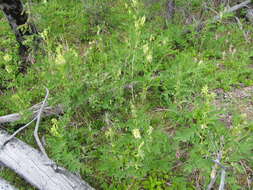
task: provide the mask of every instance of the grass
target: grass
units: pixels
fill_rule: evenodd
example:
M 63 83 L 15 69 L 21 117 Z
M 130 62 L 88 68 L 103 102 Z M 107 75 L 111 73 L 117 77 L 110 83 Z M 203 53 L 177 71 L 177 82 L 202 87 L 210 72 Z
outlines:
M 60 103 L 65 105 L 66 112 L 63 116 L 48 118 L 42 121 L 40 131 L 41 136 L 45 135 L 47 144 L 46 149 L 52 159 L 72 171 L 78 173 L 89 183 L 98 189 L 195 189 L 197 185 L 205 189 L 209 183 L 211 170 L 218 151 L 223 151 L 222 163 L 229 168 L 226 179 L 227 189 L 249 189 L 247 179 L 253 166 L 252 149 L 252 122 L 247 120 L 237 112 L 233 112 L 233 120 L 230 128 L 220 120 L 220 114 L 228 111 L 218 109 L 213 102 L 216 98 L 214 90 L 221 89 L 227 92 L 236 87 L 252 85 L 252 46 L 244 40 L 243 33 L 235 22 L 223 22 L 208 25 L 201 33 L 183 34 L 186 28 L 180 15 L 176 15 L 177 23 L 166 25 L 161 13 L 163 3 L 146 6 L 139 1 L 108 1 L 104 2 L 86 1 L 84 6 L 83 1 L 61 0 L 54 0 L 46 2 L 39 1 L 32 6 L 33 17 L 44 39 L 43 47 L 47 55 L 37 55 L 35 64 L 31 66 L 26 74 L 18 74 L 19 58 L 17 54 L 17 45 L 8 24 L 1 14 L 0 19 L 6 22 L 0 22 L 0 69 L 1 82 L 0 115 L 21 111 L 42 100 L 45 94 L 45 85 L 50 91 L 49 104 L 54 105 Z M 2 170 L 0 176 L 12 182 L 21 189 L 32 189 L 10 171 Z M 18 137 L 35 147 L 31 128 Z M 196 12 L 201 8 L 201 1 L 194 1 L 190 8 Z M 252 26 L 242 20 L 244 29 L 252 32 Z M 5 127 L 10 132 L 14 132 L 15 125 Z M 178 5 L 186 5 L 185 1 L 179 1 Z M 212 15 L 205 15 L 207 19 Z

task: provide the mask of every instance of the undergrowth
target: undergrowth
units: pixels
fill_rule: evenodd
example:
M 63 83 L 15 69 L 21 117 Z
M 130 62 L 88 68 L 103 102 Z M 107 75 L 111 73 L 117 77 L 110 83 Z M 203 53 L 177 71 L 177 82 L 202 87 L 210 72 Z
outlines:
M 216 97 L 214 90 L 221 89 L 228 91 L 241 85 L 248 86 L 253 85 L 252 66 L 252 46 L 244 40 L 244 34 L 234 22 L 209 24 L 199 33 L 194 32 L 193 26 L 184 26 L 182 15 L 178 12 L 175 18 L 179 22 L 167 23 L 164 19 L 164 1 L 157 2 L 136 0 L 100 1 L 53 0 L 34 2 L 32 9 L 34 19 L 44 40 L 43 47 L 46 54 L 36 55 L 36 63 L 29 68 L 26 74 L 17 73 L 20 62 L 17 52 L 17 45 L 10 29 L 2 14 L 0 18 L 0 68 L 0 115 L 23 111 L 42 100 L 45 94 L 44 86 L 50 90 L 49 104 L 53 105 L 64 104 L 65 115 L 44 119 L 41 124 L 40 135 L 45 136 L 47 152 L 57 163 L 80 175 L 96 189 L 179 189 L 196 189 L 197 185 L 204 189 L 209 185 L 212 167 L 219 151 L 223 152 L 222 163 L 228 168 L 226 181 L 227 189 L 248 189 L 246 165 L 252 169 L 253 165 L 252 148 L 252 136 L 253 125 L 251 121 L 244 122 L 240 115 L 235 115 L 232 128 L 228 128 L 219 118 L 221 111 L 217 110 L 213 103 Z M 177 6 L 186 6 L 193 11 L 200 9 L 203 1 L 198 0 L 191 3 L 177 2 Z M 18 137 L 36 147 L 31 128 Z M 14 182 L 17 177 L 9 171 L 3 170 L 0 175 Z M 29 121 L 25 119 L 5 128 L 12 133 L 17 125 Z M 246 30 L 252 31 L 252 26 L 245 24 Z M 22 179 L 15 184 L 22 189 Z M 192 33 L 184 33 L 187 28 Z M 28 186 L 24 189 L 33 189 Z

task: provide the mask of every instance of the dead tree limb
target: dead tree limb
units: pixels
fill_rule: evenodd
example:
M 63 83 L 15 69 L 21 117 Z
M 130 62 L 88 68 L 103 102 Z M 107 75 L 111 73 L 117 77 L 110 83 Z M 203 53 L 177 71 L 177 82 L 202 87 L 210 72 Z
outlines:
M 62 105 L 58 105 L 55 107 L 51 107 L 46 104 L 44 108 L 43 107 L 42 117 L 54 115 L 59 115 L 64 113 L 63 107 Z M 0 116 L 0 124 L 10 123 L 15 122 L 22 119 L 22 114 L 18 113 L 15 113 L 7 115 L 3 116 Z M 33 113 L 33 116 L 36 116 L 41 106 L 41 103 L 35 105 L 28 109 Z
M 211 190 L 213 187 L 215 183 L 217 176 L 217 174 L 218 164 L 214 163 L 216 164 L 212 167 L 211 177 L 210 175 L 211 179 L 211 180 L 208 186 L 207 190 Z M 220 161 L 222 157 L 222 152 L 220 151 L 217 156 L 216 160 L 220 162 Z
M 0 190 L 18 190 L 14 187 L 8 182 L 3 179 L 0 178 Z
M 11 169 L 28 182 L 35 187 L 40 190 L 94 190 L 87 183 L 78 177 L 61 167 L 53 168 L 47 163 L 53 163 L 53 161 L 48 158 L 40 152 L 21 141 L 15 138 L 14 139 L 1 148 L 0 153 L 0 162 L 4 164 L 4 166 Z M 11 136 L 4 131 L 0 129 L 0 146 Z
M 245 1 L 228 9 L 221 13 L 223 14 L 219 15 L 218 15 L 213 18 L 213 21 L 217 21 L 221 19 L 222 17 L 222 15 L 234 12 L 235 11 L 236 11 L 245 7 L 251 3 L 251 0 L 246 0 L 248 1 Z
M 246 0 L 248 1 L 245 1 L 232 7 L 231 7 L 228 9 L 222 12 L 218 15 L 214 17 L 211 19 L 211 23 L 214 23 L 220 20 L 224 14 L 232 13 L 233 12 L 248 6 L 251 2 L 251 0 Z M 196 29 L 198 32 L 202 30 L 209 21 L 207 21 L 199 23 Z M 185 32 L 188 33 L 188 32 L 189 31 Z
M 46 87 L 46 95 L 42 103 L 41 108 L 40 108 L 36 117 L 37 118 L 36 121 L 36 125 L 34 131 L 34 135 L 36 142 L 44 156 L 48 157 L 44 147 L 43 146 L 39 138 L 38 133 L 39 126 L 41 118 L 42 112 L 43 114 L 44 107 L 47 101 L 47 99 L 49 95 L 49 91 Z
M 215 160 L 211 160 L 216 164 L 212 167 L 211 178 L 211 180 L 207 188 L 207 190 L 209 190 L 213 189 L 213 187 L 215 183 L 217 176 L 217 169 L 220 168 L 221 168 L 221 177 L 220 181 L 219 190 L 224 190 L 225 185 L 225 181 L 226 173 L 227 168 L 221 164 L 222 155 L 224 146 L 224 136 L 222 136 L 221 139 L 221 147 L 217 154 L 217 158 Z

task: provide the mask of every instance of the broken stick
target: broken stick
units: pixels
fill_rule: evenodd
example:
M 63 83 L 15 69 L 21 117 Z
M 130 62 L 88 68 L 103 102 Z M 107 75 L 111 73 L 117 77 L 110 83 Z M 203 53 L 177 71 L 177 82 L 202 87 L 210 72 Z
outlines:
M 231 13 L 245 7 L 252 2 L 250 1 L 252 0 L 248 0 L 246 1 L 245 1 L 228 9 L 221 13 L 223 14 L 220 15 L 228 14 L 226 13 Z M 213 20 L 216 21 L 222 18 L 222 16 L 218 15 L 214 17 Z
M 62 105 L 58 105 L 55 107 L 51 107 L 46 104 L 43 110 L 42 117 L 54 115 L 59 115 L 64 113 Z M 15 122 L 22 119 L 22 114 L 18 113 L 15 113 L 7 115 L 3 116 L 0 116 L 0 124 L 10 123 Z M 38 114 L 37 113 L 39 110 L 41 106 L 41 103 L 40 103 L 31 107 L 31 108 L 28 110 L 32 112 L 34 116 Z
M 222 12 L 218 15 L 214 17 L 211 19 L 211 23 L 214 23 L 220 20 L 224 14 L 232 13 L 233 12 L 248 6 L 251 2 L 251 0 L 246 0 L 248 1 L 245 1 L 226 10 Z M 202 30 L 209 21 L 205 21 L 203 22 L 202 22 L 198 24 L 196 29 L 198 32 Z M 188 31 L 184 32 L 186 33 L 190 32 Z

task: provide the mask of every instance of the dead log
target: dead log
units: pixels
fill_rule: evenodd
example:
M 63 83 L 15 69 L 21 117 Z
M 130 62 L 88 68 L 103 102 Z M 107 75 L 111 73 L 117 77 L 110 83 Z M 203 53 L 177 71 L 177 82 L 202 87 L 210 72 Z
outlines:
M 14 187 L 9 183 L 3 179 L 0 178 L 0 190 L 18 190 Z
M 58 105 L 54 107 L 53 107 L 46 105 L 43 110 L 42 117 L 54 115 L 59 115 L 64 113 L 63 107 L 62 105 Z M 3 116 L 0 116 L 0 124 L 11 123 L 22 119 L 22 114 L 18 113 L 14 113 L 12 114 L 7 115 Z M 40 108 L 41 107 L 41 103 L 35 105 L 30 108 L 29 107 L 29 111 L 31 111 L 33 116 L 35 116 Z
M 54 162 L 45 156 L 40 152 L 21 141 L 15 138 L 0 149 L 0 162 L 6 167 L 10 168 L 29 183 L 35 187 L 40 190 L 95 190 L 91 187 L 87 183 L 77 176 L 71 173 L 65 169 L 61 167 L 52 167 Z M 0 130 L 0 147 L 10 136 L 4 130 Z

